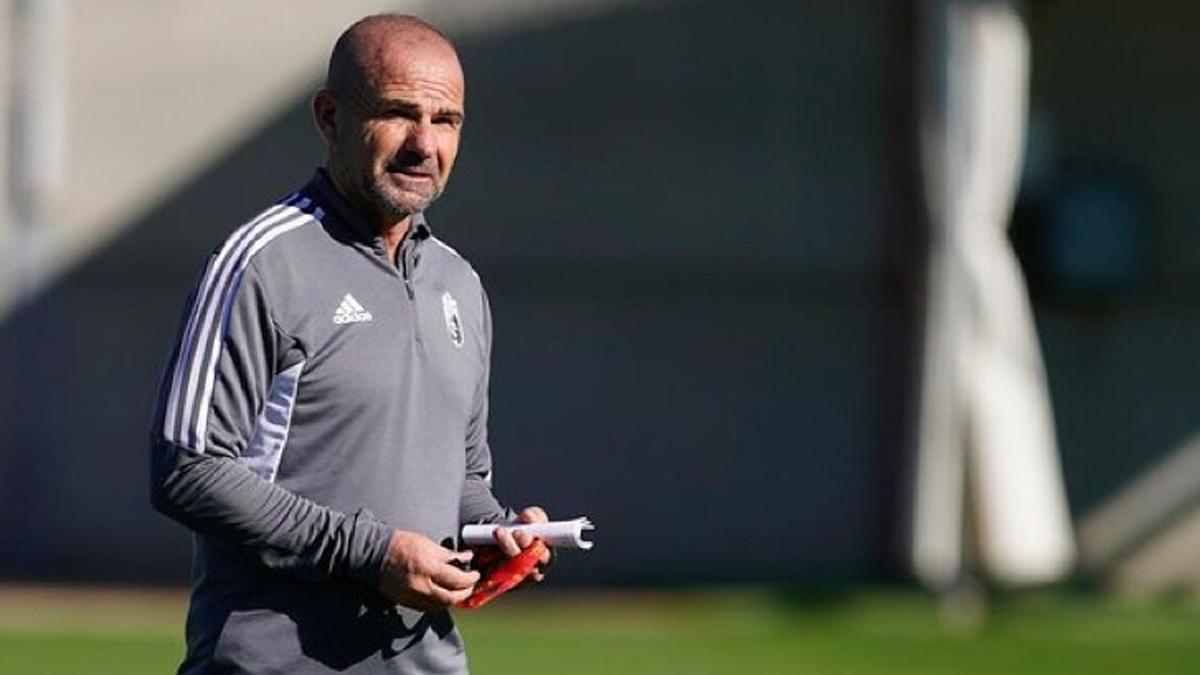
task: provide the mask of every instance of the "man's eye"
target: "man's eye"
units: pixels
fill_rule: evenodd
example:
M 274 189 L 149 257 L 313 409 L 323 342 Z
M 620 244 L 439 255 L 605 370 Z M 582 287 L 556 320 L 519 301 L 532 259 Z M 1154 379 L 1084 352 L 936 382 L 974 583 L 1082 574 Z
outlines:
M 450 115 L 444 115 L 440 116 L 435 116 L 432 121 L 435 124 L 452 128 L 457 128 L 461 125 L 462 121 L 461 117 Z
M 414 119 L 418 116 L 413 111 L 400 108 L 391 108 L 389 109 L 385 109 L 380 113 L 380 117 L 384 119 Z

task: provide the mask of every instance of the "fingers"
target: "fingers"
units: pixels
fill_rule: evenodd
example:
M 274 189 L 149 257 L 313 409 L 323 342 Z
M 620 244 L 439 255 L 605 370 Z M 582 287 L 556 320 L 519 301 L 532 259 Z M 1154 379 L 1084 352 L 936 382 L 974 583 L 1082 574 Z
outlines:
M 384 593 L 394 601 L 412 608 L 424 611 L 430 611 L 457 604 L 467 599 L 472 593 L 479 578 L 479 572 L 464 572 L 448 565 L 442 565 L 435 574 L 430 575 L 412 574 L 406 575 L 405 582 L 392 593 Z
M 473 588 L 459 589 L 447 589 L 435 584 L 427 578 L 422 578 L 420 582 L 405 590 L 402 594 L 392 597 L 393 601 L 411 608 L 423 611 L 433 611 L 455 605 L 467 599 L 473 593 Z
M 495 530 L 495 539 L 498 546 L 507 557 L 514 557 L 522 551 L 532 545 L 535 539 L 532 535 L 519 529 L 511 530 L 507 528 L 500 527 Z M 519 523 L 541 523 L 549 521 L 549 516 L 543 508 L 535 505 L 524 508 L 518 515 Z
M 512 533 L 515 541 L 519 549 L 523 550 L 529 547 L 534 542 L 534 537 L 527 532 L 518 530 Z
M 472 560 L 475 554 L 473 550 L 468 549 L 463 551 L 455 551 L 448 549 L 443 549 L 446 555 L 444 561 L 448 563 L 462 563 L 464 566 Z
M 430 583 L 429 595 L 434 601 L 443 606 L 449 606 L 457 604 L 467 599 L 473 593 L 473 585 L 466 588 L 450 589 L 442 587 L 435 583 Z
M 533 543 L 534 537 L 528 533 L 520 530 L 511 530 L 501 527 L 496 529 L 495 536 L 497 544 L 507 557 L 514 557 Z M 519 523 L 534 523 L 549 522 L 549 517 L 545 510 L 539 506 L 530 506 L 522 510 L 518 515 Z
M 544 551 L 539 557 L 539 561 L 532 575 L 533 580 L 539 583 L 545 579 L 548 573 L 549 569 L 553 565 L 555 554 L 553 548 L 547 545 Z
M 498 546 L 504 554 L 510 558 L 520 554 L 522 548 L 514 537 L 514 533 L 508 529 L 503 527 L 496 527 L 494 537 Z M 517 535 L 524 535 L 528 538 L 527 534 L 519 531 Z
M 470 590 L 480 580 L 480 573 L 476 571 L 465 571 L 448 564 L 442 564 L 433 569 L 428 575 L 433 585 L 449 590 L 454 591 L 465 589 Z
M 545 510 L 539 506 L 531 506 L 522 510 L 519 516 L 519 520 L 524 523 L 533 523 L 548 522 L 549 518 Z
M 480 578 L 480 572 L 462 570 L 455 565 L 470 562 L 474 556 L 474 551 L 456 551 L 446 548 L 419 534 L 397 530 L 390 541 L 388 554 L 378 590 L 394 602 L 425 611 L 433 610 L 458 603 L 469 597 Z

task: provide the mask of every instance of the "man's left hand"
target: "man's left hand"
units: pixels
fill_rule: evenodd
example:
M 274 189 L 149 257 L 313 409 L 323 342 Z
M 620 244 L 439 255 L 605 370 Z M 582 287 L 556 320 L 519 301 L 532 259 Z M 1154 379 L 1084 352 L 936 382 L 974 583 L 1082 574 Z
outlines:
M 526 532 L 520 531 L 513 532 L 503 527 L 497 527 L 494 536 L 498 546 L 505 556 L 511 558 L 518 555 L 525 549 L 532 545 L 534 538 Z M 519 523 L 535 523 L 548 522 L 549 518 L 545 510 L 538 506 L 531 506 L 522 510 L 519 515 Z M 548 549 L 541 559 L 539 569 L 534 571 L 529 577 L 536 582 L 541 582 L 545 577 L 545 573 L 541 570 L 552 561 L 552 554 Z

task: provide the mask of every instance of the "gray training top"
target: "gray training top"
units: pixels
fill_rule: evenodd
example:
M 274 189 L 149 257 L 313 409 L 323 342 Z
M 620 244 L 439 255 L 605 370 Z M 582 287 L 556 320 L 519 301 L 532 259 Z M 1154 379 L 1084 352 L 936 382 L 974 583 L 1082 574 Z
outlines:
M 392 605 L 374 590 L 393 528 L 418 532 L 446 544 L 463 523 L 511 520 L 490 490 L 491 459 L 486 434 L 491 325 L 487 301 L 478 277 L 464 259 L 436 238 L 418 213 L 393 263 L 376 232 L 352 210 L 320 170 L 309 184 L 233 232 L 212 256 L 188 302 L 175 350 L 163 377 L 152 435 L 152 496 L 155 507 L 196 532 L 186 656 L 179 673 L 466 673 L 463 643 L 448 611 L 425 613 Z

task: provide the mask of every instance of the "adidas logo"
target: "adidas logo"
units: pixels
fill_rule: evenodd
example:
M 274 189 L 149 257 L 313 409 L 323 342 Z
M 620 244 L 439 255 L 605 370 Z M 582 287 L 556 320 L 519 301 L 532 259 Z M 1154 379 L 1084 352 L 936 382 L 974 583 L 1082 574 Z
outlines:
M 368 311 L 350 294 L 346 294 L 337 308 L 333 317 L 333 323 L 339 325 L 352 323 L 369 322 L 373 319 L 372 314 Z

